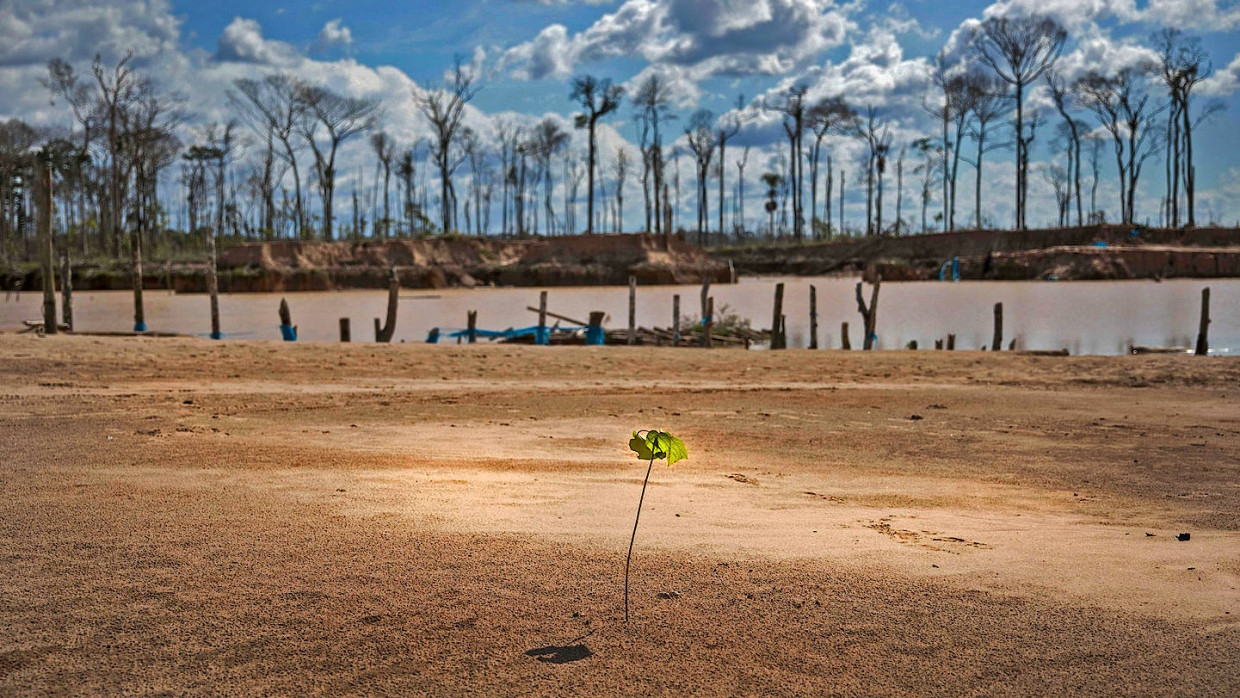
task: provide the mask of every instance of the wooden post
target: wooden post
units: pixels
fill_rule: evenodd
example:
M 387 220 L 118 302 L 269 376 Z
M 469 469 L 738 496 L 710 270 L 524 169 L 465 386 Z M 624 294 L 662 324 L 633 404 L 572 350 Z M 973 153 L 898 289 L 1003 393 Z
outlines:
M 135 216 L 131 238 L 131 269 L 132 287 L 134 295 L 134 332 L 147 332 L 147 327 L 145 320 L 143 256 L 142 242 L 143 238 L 142 224 L 140 216 Z
M 681 339 L 680 316 L 680 294 L 673 295 L 673 346 L 679 346 Z
M 780 327 L 781 349 L 787 349 L 786 339 L 787 341 L 787 336 L 786 315 L 780 315 Z
M 42 151 L 38 158 L 38 172 L 36 194 L 37 209 L 36 220 L 40 251 L 43 298 L 43 310 L 44 330 L 45 334 L 56 334 L 58 330 L 56 311 L 55 291 L 54 244 L 52 232 L 53 212 L 53 191 L 52 168 Z
M 955 350 L 956 338 L 956 334 L 948 334 L 947 340 L 947 344 L 946 348 L 949 352 Z
M 297 341 L 296 329 L 293 325 L 291 319 L 291 313 L 286 299 L 282 298 L 279 307 L 279 315 L 281 323 L 280 330 L 284 341 Z
M 783 301 L 784 289 L 784 283 L 776 283 L 775 291 L 773 315 L 771 329 L 771 349 L 781 349 L 785 348 L 784 338 L 782 336 Z
M 855 289 L 859 313 L 863 316 L 865 335 L 863 341 L 863 350 L 873 350 L 876 337 L 876 327 L 877 305 L 881 283 L 881 276 L 876 274 L 870 302 L 867 307 L 863 297 L 863 282 L 857 282 Z
M 589 315 L 586 333 L 586 344 L 600 346 L 605 344 L 605 333 L 602 327 L 605 315 L 604 311 L 592 311 Z
M 629 276 L 629 303 L 628 330 L 627 345 L 634 345 L 636 342 L 636 276 Z
M 849 333 L 849 323 L 844 321 L 841 325 L 841 350 L 851 350 L 851 347 Z
M 816 286 L 810 285 L 810 328 L 809 349 L 814 350 L 818 349 L 818 319 L 816 299 Z
M 991 349 L 993 351 L 1000 351 L 1002 348 L 1003 326 L 1003 307 L 1002 303 L 995 303 L 993 312 L 994 314 L 994 334 Z
M 472 310 L 467 312 L 467 329 L 468 343 L 472 344 L 476 343 L 477 319 L 477 310 Z
M 72 273 L 68 250 L 61 251 L 61 278 L 62 300 L 62 313 L 63 323 L 70 332 L 73 332 L 72 291 Z
M 400 280 L 393 267 L 390 271 L 389 291 L 385 323 L 381 326 L 378 318 L 374 319 L 376 342 L 385 343 L 390 343 L 395 331 L 399 298 Z
M 217 266 L 217 248 L 216 239 L 219 225 L 214 227 L 210 226 L 206 227 L 208 238 L 208 289 L 210 308 L 211 338 L 217 340 L 223 337 L 220 326 L 219 305 L 219 292 Z
M 936 339 L 934 342 L 935 346 L 935 350 L 944 350 L 944 340 L 940 339 Z
M 703 347 L 708 349 L 713 347 L 713 340 L 712 336 L 714 321 L 713 315 L 714 311 L 714 299 L 711 297 L 707 299 L 707 306 L 706 313 L 704 317 L 704 324 Z
M 339 318 L 339 325 L 340 341 L 344 343 L 351 342 L 351 336 L 350 319 L 346 317 Z
M 547 310 L 548 292 L 544 290 L 540 292 L 540 297 L 538 313 L 539 313 L 538 327 L 535 342 L 537 344 L 549 343 L 549 338 L 547 327 Z M 543 342 L 544 338 L 548 340 L 547 342 Z
M 1202 290 L 1202 299 L 1199 329 L 1195 350 L 1195 354 L 1199 356 L 1204 356 L 1208 355 L 1208 327 L 1211 321 L 1209 315 L 1210 288 L 1207 287 Z
M 700 293 L 700 316 L 704 323 L 708 312 L 708 303 L 711 280 L 709 276 L 704 278 Z

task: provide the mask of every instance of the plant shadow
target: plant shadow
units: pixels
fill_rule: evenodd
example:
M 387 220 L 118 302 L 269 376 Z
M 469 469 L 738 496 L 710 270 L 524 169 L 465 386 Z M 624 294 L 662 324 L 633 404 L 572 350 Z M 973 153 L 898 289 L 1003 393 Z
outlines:
M 524 654 L 534 657 L 539 661 L 554 664 L 564 664 L 578 661 L 589 658 L 594 653 L 584 644 L 554 645 L 536 648 L 529 650 Z

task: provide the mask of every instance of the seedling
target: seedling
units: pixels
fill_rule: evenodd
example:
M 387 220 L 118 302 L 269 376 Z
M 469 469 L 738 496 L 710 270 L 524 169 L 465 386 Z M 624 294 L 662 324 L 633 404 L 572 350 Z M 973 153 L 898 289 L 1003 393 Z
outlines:
M 625 622 L 629 622 L 629 575 L 632 552 L 639 521 L 644 496 L 655 459 L 665 459 L 669 467 L 681 460 L 687 459 L 688 455 L 686 447 L 680 439 L 666 432 L 655 430 L 633 431 L 629 445 L 630 449 L 636 453 L 638 458 L 649 462 L 643 485 L 633 531 L 626 559 L 624 599 L 625 603 Z

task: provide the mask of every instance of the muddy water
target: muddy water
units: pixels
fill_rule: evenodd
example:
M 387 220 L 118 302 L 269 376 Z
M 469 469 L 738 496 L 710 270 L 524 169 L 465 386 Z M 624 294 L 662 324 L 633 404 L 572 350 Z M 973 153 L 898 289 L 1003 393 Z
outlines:
M 1003 302 L 1005 345 L 1014 338 L 1019 349 L 1068 349 L 1073 354 L 1119 354 L 1131 345 L 1192 346 L 1197 332 L 1201 288 L 1212 288 L 1211 353 L 1240 354 L 1240 280 L 1203 280 L 1076 282 L 925 282 L 884 284 L 879 300 L 878 345 L 881 349 L 902 348 L 915 339 L 922 348 L 933 348 L 935 339 L 957 334 L 957 349 L 975 349 L 991 343 L 994 303 Z M 849 322 L 852 346 L 859 347 L 862 339 L 854 292 L 855 280 L 836 278 L 763 278 L 712 287 L 717 310 L 724 306 L 762 328 L 771 326 L 774 283 L 784 281 L 789 347 L 809 345 L 809 286 L 817 286 L 820 347 L 839 348 L 842 322 Z M 536 314 L 525 309 L 538 304 L 539 288 L 403 290 L 394 341 L 423 341 L 432 327 L 463 328 L 467 310 L 479 310 L 479 328 L 498 329 L 536 325 Z M 373 341 L 373 318 L 385 316 L 386 292 L 376 290 L 286 294 L 302 341 L 337 341 L 339 317 L 350 317 L 354 341 Z M 280 339 L 277 310 L 281 294 L 237 294 L 221 296 L 222 327 L 228 339 Z M 171 295 L 160 290 L 144 294 L 149 329 L 204 336 L 209 332 L 208 299 L 202 295 Z M 615 287 L 550 288 L 549 310 L 584 321 L 592 309 L 608 313 L 608 327 L 627 327 L 627 288 Z M 132 327 L 132 295 L 128 292 L 91 292 L 75 294 L 75 324 L 80 331 L 126 331 Z M 699 315 L 699 288 L 684 286 L 651 286 L 638 288 L 638 325 L 671 326 L 673 294 L 680 294 L 682 315 Z M 0 330 L 20 327 L 22 320 L 41 318 L 41 295 L 29 292 L 0 301 Z

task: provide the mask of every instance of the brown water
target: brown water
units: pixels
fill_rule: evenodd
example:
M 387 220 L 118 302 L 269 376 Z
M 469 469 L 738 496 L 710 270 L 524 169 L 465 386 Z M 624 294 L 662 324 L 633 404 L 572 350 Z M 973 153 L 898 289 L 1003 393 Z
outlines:
M 1240 280 L 1200 280 L 1075 282 L 921 282 L 884 284 L 880 293 L 877 332 L 879 349 L 898 349 L 915 339 L 922 348 L 933 348 L 934 340 L 956 333 L 958 349 L 976 349 L 991 343 L 994 302 L 1004 303 L 1004 339 L 1023 349 L 1069 349 L 1072 354 L 1116 354 L 1126 352 L 1130 344 L 1189 347 L 1196 341 L 1202 287 L 1212 287 L 1211 351 L 1218 354 L 1240 354 Z M 222 295 L 220 301 L 223 332 L 230 339 L 280 339 L 277 309 L 281 297 L 287 298 L 302 341 L 337 341 L 339 317 L 350 317 L 354 341 L 373 341 L 373 319 L 385 315 L 386 291 L 345 291 L 307 293 Z M 774 285 L 779 280 L 786 284 L 784 308 L 790 348 L 809 345 L 809 285 L 817 286 L 820 347 L 839 348 L 841 322 L 849 322 L 852 346 L 859 349 L 862 337 L 852 278 L 751 278 L 734 285 L 713 285 L 717 317 L 723 305 L 763 329 L 771 325 Z M 497 330 L 535 325 L 538 317 L 525 307 L 538 305 L 539 288 L 403 290 L 394 341 L 423 342 L 431 328 L 464 328 L 467 310 L 479 310 L 478 327 Z M 162 291 L 145 292 L 147 326 L 153 330 L 206 336 L 210 330 L 206 295 L 172 295 Z M 608 313 L 607 327 L 626 327 L 628 290 L 624 287 L 549 288 L 549 310 L 584 321 L 592 309 Z M 132 328 L 132 293 L 124 291 L 75 293 L 75 324 L 79 331 L 126 331 Z M 699 288 L 690 286 L 644 286 L 637 289 L 637 323 L 644 326 L 671 326 L 673 294 L 680 294 L 682 316 L 700 314 Z M 41 294 L 28 292 L 0 301 L 0 329 L 18 329 L 22 320 L 41 318 Z

